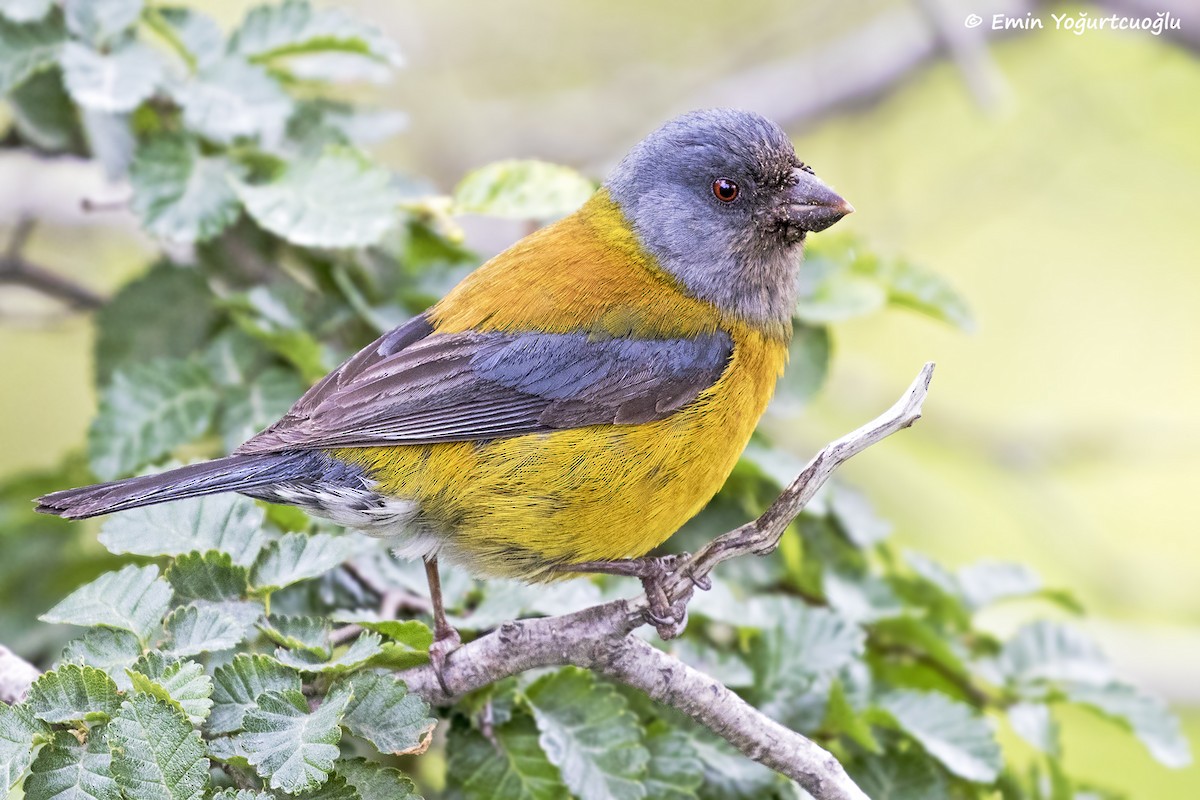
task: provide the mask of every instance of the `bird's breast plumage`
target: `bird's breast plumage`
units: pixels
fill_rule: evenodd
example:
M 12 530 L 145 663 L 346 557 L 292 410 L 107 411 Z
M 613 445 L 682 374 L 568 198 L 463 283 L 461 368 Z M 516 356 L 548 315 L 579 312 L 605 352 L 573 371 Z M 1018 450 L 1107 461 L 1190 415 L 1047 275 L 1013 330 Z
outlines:
M 578 213 L 528 237 L 469 276 L 427 314 L 434 332 L 586 333 L 593 338 L 677 339 L 723 333 L 733 342 L 729 358 L 718 378 L 685 406 L 663 418 L 644 423 L 595 425 L 488 440 L 340 449 L 335 455 L 365 468 L 381 495 L 413 503 L 420 510 L 411 525 L 419 535 L 435 535 L 443 541 L 442 553 L 482 574 L 550 578 L 550 569 L 575 562 L 638 556 L 659 544 L 705 505 L 727 478 L 765 408 L 787 358 L 787 332 L 727 317 L 711 305 L 691 297 L 643 251 L 616 205 L 601 191 Z

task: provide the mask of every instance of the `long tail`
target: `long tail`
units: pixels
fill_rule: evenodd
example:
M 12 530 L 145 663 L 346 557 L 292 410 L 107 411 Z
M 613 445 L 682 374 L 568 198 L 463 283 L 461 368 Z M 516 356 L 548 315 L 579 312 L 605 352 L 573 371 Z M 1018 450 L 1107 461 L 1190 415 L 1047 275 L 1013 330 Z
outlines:
M 56 492 L 38 498 L 36 511 L 71 519 L 79 519 L 186 498 L 225 492 L 251 490 L 274 484 L 310 480 L 322 476 L 322 467 L 328 468 L 330 457 L 323 453 L 311 451 L 232 456 L 173 469 L 160 473 Z

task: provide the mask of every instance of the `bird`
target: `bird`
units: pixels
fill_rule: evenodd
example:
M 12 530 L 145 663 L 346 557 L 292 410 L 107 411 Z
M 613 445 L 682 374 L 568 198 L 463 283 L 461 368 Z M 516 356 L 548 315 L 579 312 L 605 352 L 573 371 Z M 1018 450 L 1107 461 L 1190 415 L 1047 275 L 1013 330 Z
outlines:
M 761 114 L 733 109 L 704 109 L 671 119 L 634 146 L 578 211 L 525 237 L 472 272 L 432 307 L 372 342 L 316 383 L 278 420 L 224 457 L 143 476 L 47 494 L 37 500 L 37 511 L 77 519 L 226 491 L 298 508 L 386 540 L 398 557 L 423 559 L 430 589 L 436 639 L 430 653 L 439 679 L 460 638 L 446 618 L 440 587 L 439 559 L 461 565 L 477 576 L 547 581 L 591 571 L 633 575 L 646 584 L 651 621 L 664 622 L 672 615 L 661 587 L 671 561 L 647 556 L 718 493 L 750 438 L 786 364 L 806 234 L 825 230 L 854 209 L 797 156 L 787 133 Z

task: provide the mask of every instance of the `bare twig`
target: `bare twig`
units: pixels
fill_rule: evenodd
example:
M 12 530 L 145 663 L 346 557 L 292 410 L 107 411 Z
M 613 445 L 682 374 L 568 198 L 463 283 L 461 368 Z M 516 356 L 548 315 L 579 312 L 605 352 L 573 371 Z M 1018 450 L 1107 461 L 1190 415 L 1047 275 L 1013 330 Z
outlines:
M 39 670 L 31 664 L 4 646 L 0 644 L 0 702 L 12 704 L 21 702 L 28 693 L 30 687 L 40 674 Z
M 35 220 L 25 216 L 17 224 L 0 260 L 0 283 L 13 283 L 25 286 L 63 301 L 72 308 L 79 310 L 91 310 L 101 307 L 105 302 L 104 298 L 90 289 L 59 274 L 29 261 L 22 256 L 23 249 L 35 226 Z
M 528 669 L 571 664 L 593 670 L 646 692 L 652 698 L 680 710 L 727 740 L 746 755 L 799 782 L 817 800 L 865 799 L 834 758 L 813 742 L 773 721 L 717 682 L 629 634 L 646 621 L 647 599 L 643 596 L 630 600 L 618 600 L 566 615 L 510 622 L 451 653 L 442 675 L 452 694 L 444 692 L 432 667 L 423 666 L 400 673 L 410 689 L 436 705 Z M 718 537 L 680 566 L 671 596 L 685 599 L 697 580 L 701 581 L 721 562 L 741 555 L 769 553 L 776 548 L 785 529 L 843 462 L 919 419 L 934 365 L 928 362 L 899 401 L 880 417 L 824 447 L 759 519 Z

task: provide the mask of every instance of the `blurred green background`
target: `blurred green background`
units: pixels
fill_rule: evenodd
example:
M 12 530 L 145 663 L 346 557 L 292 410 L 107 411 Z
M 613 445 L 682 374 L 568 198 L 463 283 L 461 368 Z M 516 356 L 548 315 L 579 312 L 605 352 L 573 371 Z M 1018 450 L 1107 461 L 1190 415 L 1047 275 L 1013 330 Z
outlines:
M 635 141 L 671 114 L 704 104 L 750 107 L 782 122 L 794 133 L 798 153 L 859 209 L 843 225 L 884 253 L 903 255 L 949 278 L 972 304 L 979 330 L 969 336 L 903 311 L 837 326 L 833 375 L 818 400 L 799 417 L 773 420 L 802 456 L 886 407 L 926 359 L 939 364 L 923 423 L 848 466 L 847 472 L 897 524 L 900 540 L 956 564 L 987 557 L 1027 562 L 1053 585 L 1073 590 L 1092 613 L 1087 625 L 1127 676 L 1170 699 L 1200 750 L 1200 555 L 1192 493 L 1200 489 L 1200 224 L 1200 14 L 1192 3 L 1029 6 L 1046 28 L 998 35 L 989 26 L 996 10 L 1023 17 L 1027 5 L 1014 2 L 758 2 L 610 0 L 556 4 L 527 0 L 471 5 L 347 2 L 399 40 L 411 63 L 396 82 L 372 90 L 382 104 L 411 114 L 409 130 L 377 148 L 384 160 L 447 189 L 468 169 L 502 157 L 535 157 L 572 164 L 599 176 Z M 0 480 L 35 467 L 50 467 L 79 449 L 93 411 L 90 321 L 20 287 L 0 285 Z M 31 241 L 26 255 L 104 293 L 140 272 L 150 248 L 120 212 L 82 213 L 78 200 L 122 197 L 89 166 L 6 156 L 0 160 L 0 226 L 7 230 L 23 211 L 50 220 Z M 1200 798 L 1200 767 L 1174 772 L 1155 765 L 1129 737 L 1081 713 L 1066 720 L 1068 767 L 1143 799 Z M 1181 29 L 1158 37 L 1146 31 L 1056 31 L 1051 14 L 1103 16 L 1126 8 L 1181 15 Z M 501 249 L 524 232 L 519 226 L 465 219 L 470 242 L 484 254 Z M 32 617 L 11 607 L 0 624 L 9 645 L 37 640 Z M 56 578 L 0 568 L 0 597 Z M 249 3 L 214 1 L 204 6 L 232 21 Z M 14 536 L 0 515 L 5 547 L 53 547 Z M 1011 628 L 1013 609 L 988 620 L 999 631 Z M 971 12 L 986 20 L 977 30 L 962 23 Z

